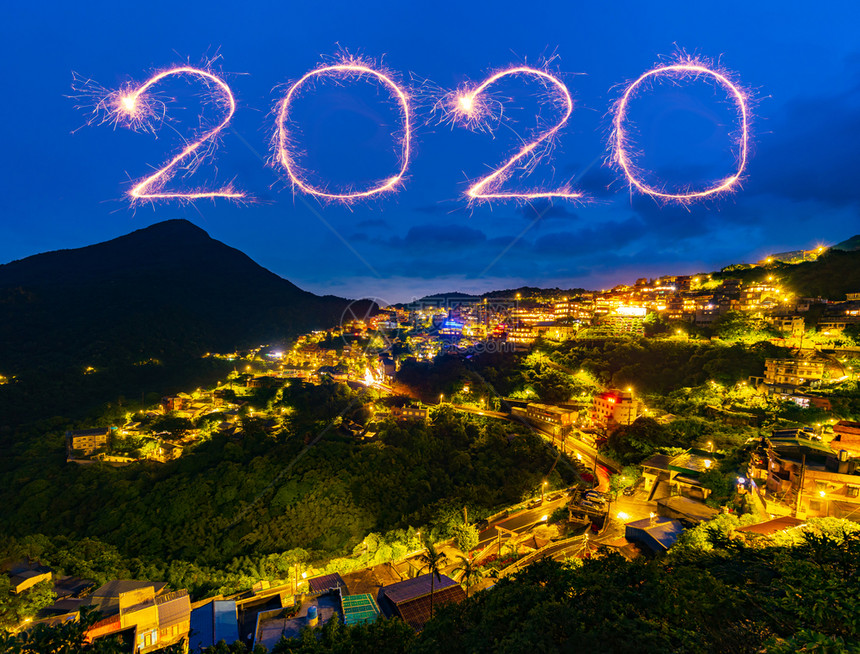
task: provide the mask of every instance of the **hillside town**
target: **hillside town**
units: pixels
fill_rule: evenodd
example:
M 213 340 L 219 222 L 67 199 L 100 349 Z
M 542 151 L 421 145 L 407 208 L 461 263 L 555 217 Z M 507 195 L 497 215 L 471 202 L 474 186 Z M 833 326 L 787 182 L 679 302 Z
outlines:
M 855 340 L 860 318 L 860 292 L 841 300 L 793 296 L 777 279 L 749 284 L 730 278 L 672 276 L 647 280 L 601 292 L 566 295 L 543 290 L 507 298 L 430 297 L 407 305 L 380 307 L 364 316 L 347 314 L 339 326 L 301 336 L 288 344 L 206 356 L 231 365 L 232 371 L 214 386 L 163 396 L 157 405 L 126 413 L 126 422 L 66 431 L 66 459 L 70 465 L 166 465 L 214 438 L 241 441 L 250 427 L 271 435 L 285 428 L 293 411 L 275 401 L 287 386 L 344 384 L 362 395 L 367 417 L 361 422 L 337 418 L 332 425 L 343 436 L 371 446 L 386 424 L 427 424 L 447 410 L 469 419 L 502 422 L 540 436 L 559 461 L 569 461 L 577 479 L 573 485 L 549 488 L 546 480 L 521 502 L 471 524 L 464 514 L 463 532 L 431 544 L 414 531 L 406 548 L 370 565 L 358 555 L 350 565 L 296 564 L 239 592 L 194 599 L 186 588 L 171 588 L 165 581 L 116 579 L 104 584 L 60 574 L 36 561 L 9 561 L 5 566 L 12 593 L 22 598 L 40 587 L 51 600 L 20 619 L 17 630 L 67 622 L 96 609 L 101 617 L 86 628 L 87 641 L 120 634 L 133 652 L 152 652 L 181 642 L 193 652 L 223 641 L 268 646 L 334 619 L 348 625 L 394 615 L 419 632 L 437 607 L 455 603 L 544 557 L 561 561 L 593 557 L 603 547 L 629 558 L 659 556 L 698 526 L 737 510 L 714 500 L 709 473 L 729 467 L 730 491 L 747 518 L 737 531 L 749 538 L 772 538 L 826 518 L 855 520 L 860 514 L 860 422 L 833 416 L 832 390 L 855 382 L 860 349 Z M 618 388 L 583 369 L 571 369 L 547 356 L 543 348 L 567 342 L 630 341 L 645 338 L 678 343 L 768 341 L 786 354 L 765 359 L 763 369 L 728 388 L 713 380 L 705 384 L 702 412 L 709 420 L 753 434 L 739 450 L 743 458 L 728 466 L 737 453 L 703 441 L 687 447 L 666 447 L 635 464 L 614 459 L 613 438 L 643 423 L 669 427 L 678 418 L 633 384 Z M 521 358 L 529 365 L 567 377 L 581 391 L 550 401 L 523 387 L 504 397 L 471 381 L 457 380 L 452 393 L 432 397 L 409 385 L 403 370 L 442 358 L 464 361 L 487 354 Z M 817 412 L 819 420 L 809 425 L 780 419 L 764 428 L 761 407 L 786 405 Z M 706 331 L 730 323 L 734 332 Z

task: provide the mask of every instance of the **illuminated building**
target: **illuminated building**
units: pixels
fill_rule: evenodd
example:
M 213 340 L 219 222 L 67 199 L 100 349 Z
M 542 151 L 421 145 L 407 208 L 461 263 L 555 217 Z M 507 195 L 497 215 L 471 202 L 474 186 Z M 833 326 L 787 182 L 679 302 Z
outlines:
M 600 319 L 599 324 L 608 327 L 612 333 L 619 334 L 644 335 L 644 319 L 647 313 L 647 308 L 636 306 L 618 306 L 612 310 L 609 314 Z
M 639 416 L 640 404 L 635 398 L 631 391 L 610 390 L 594 396 L 589 416 L 593 425 L 600 427 L 609 427 L 617 425 L 629 425 Z
M 426 421 L 428 416 L 428 411 L 426 408 L 416 407 L 391 407 L 391 416 L 397 420 L 417 420 Z
M 818 324 L 819 331 L 841 331 L 850 326 L 860 324 L 860 301 L 854 300 L 853 300 L 832 305 L 827 307 Z
M 512 327 L 507 330 L 507 341 L 519 345 L 528 345 L 534 342 L 536 338 L 536 336 L 531 326 L 515 326 L 517 327 Z
M 526 408 L 525 415 L 530 419 L 541 423 L 547 427 L 556 436 L 560 436 L 568 434 L 572 426 L 578 415 L 576 411 L 550 405 L 535 403 L 530 403 Z
M 110 435 L 110 428 L 105 427 L 85 430 L 67 431 L 66 434 L 68 453 L 70 457 L 74 454 L 80 454 L 83 456 L 90 456 L 100 449 L 108 446 Z
M 850 517 L 860 511 L 860 466 L 848 450 L 835 448 L 807 438 L 803 432 L 788 430 L 783 432 L 776 431 L 766 442 L 763 453 L 754 457 L 750 465 L 749 477 L 764 486 L 766 507 L 769 513 L 779 515 L 792 515 L 800 520 L 810 517 Z
M 798 386 L 821 380 L 825 369 L 825 363 L 820 360 L 798 359 L 766 359 L 765 368 L 765 383 L 771 385 L 787 385 Z
M 700 483 L 700 477 L 714 465 L 714 461 L 723 456 L 701 450 L 691 449 L 675 456 L 657 454 L 642 462 L 644 487 L 650 501 L 678 495 L 702 501 L 706 500 L 711 491 Z

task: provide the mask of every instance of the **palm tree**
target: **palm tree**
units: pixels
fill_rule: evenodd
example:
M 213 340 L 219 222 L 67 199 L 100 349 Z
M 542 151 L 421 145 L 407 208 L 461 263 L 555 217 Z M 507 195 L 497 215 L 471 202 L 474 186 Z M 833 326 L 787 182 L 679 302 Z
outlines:
M 469 589 L 484 577 L 484 572 L 476 566 L 473 560 L 469 557 L 459 555 L 460 565 L 452 571 L 455 572 L 462 572 L 461 581 L 465 586 L 467 600 L 469 596 Z
M 447 561 L 446 555 L 442 552 L 437 552 L 432 543 L 427 542 L 425 552 L 418 557 L 420 562 L 423 564 L 421 569 L 428 571 L 431 577 L 430 608 L 430 617 L 433 618 L 434 604 L 434 599 L 435 579 L 441 580 L 441 569 Z

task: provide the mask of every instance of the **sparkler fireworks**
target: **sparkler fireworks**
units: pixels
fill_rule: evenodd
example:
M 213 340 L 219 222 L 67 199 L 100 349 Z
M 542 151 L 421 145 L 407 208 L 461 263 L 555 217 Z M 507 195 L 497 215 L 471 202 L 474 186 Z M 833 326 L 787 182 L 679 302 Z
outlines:
M 229 187 L 213 191 L 164 191 L 164 186 L 182 166 L 188 171 L 193 171 L 206 156 L 211 153 L 221 132 L 229 123 L 236 109 L 235 99 L 229 86 L 220 78 L 207 70 L 188 66 L 179 66 L 159 72 L 140 85 L 129 85 L 120 91 L 108 92 L 89 80 L 74 88 L 82 92 L 84 98 L 97 96 L 91 122 L 107 122 L 137 131 L 149 131 L 156 134 L 156 125 L 164 121 L 166 114 L 166 103 L 152 92 L 151 88 L 169 76 L 186 76 L 201 80 L 211 92 L 216 105 L 225 113 L 218 125 L 207 130 L 197 139 L 189 143 L 176 155 L 154 173 L 136 183 L 127 193 L 133 203 L 139 201 L 172 200 L 189 201 L 206 198 L 218 198 L 241 199 L 246 195 Z
M 750 99 L 729 73 L 685 54 L 676 62 L 650 69 L 628 85 L 614 105 L 609 160 L 623 174 L 631 188 L 661 200 L 688 203 L 729 192 L 737 188 L 744 174 L 749 154 Z M 295 81 L 276 104 L 272 162 L 282 166 L 294 189 L 325 200 L 347 202 L 398 190 L 410 164 L 413 133 L 410 97 L 393 74 L 369 62 L 348 55 L 332 64 L 322 65 Z M 733 149 L 737 164 L 735 172 L 705 189 L 672 191 L 648 182 L 633 159 L 628 115 L 630 103 L 647 85 L 663 78 L 675 82 L 705 79 L 724 90 L 737 108 L 738 126 Z M 396 104 L 402 127 L 392 134 L 397 144 L 399 171 L 365 190 L 334 190 L 311 182 L 309 173 L 300 166 L 297 131 L 292 114 L 294 100 L 317 80 L 341 82 L 368 80 L 387 90 Z M 209 98 L 224 115 L 216 126 L 208 128 L 153 174 L 136 182 L 128 193 L 132 201 L 176 200 L 189 201 L 205 198 L 241 199 L 247 196 L 229 186 L 217 190 L 165 191 L 164 186 L 181 169 L 189 173 L 214 149 L 218 138 L 235 113 L 236 103 L 229 85 L 207 68 L 177 66 L 155 74 L 142 84 L 109 93 L 88 80 L 72 86 L 85 98 L 97 98 L 90 123 L 98 121 L 154 133 L 167 116 L 166 101 L 153 92 L 153 87 L 169 76 L 189 77 L 205 85 Z M 552 104 L 561 110 L 556 123 L 545 126 L 494 171 L 472 183 L 466 192 L 470 202 L 495 200 L 582 199 L 585 195 L 566 185 L 555 191 L 502 191 L 503 186 L 515 172 L 529 173 L 551 150 L 556 138 L 573 113 L 574 101 L 564 82 L 544 69 L 522 65 L 500 70 L 479 84 L 453 91 L 436 104 L 451 122 L 471 129 L 491 131 L 502 119 L 503 98 L 494 97 L 490 87 L 511 75 L 539 81 Z
M 357 59 L 349 58 L 338 64 L 322 66 L 306 74 L 291 86 L 277 107 L 276 132 L 273 142 L 276 160 L 285 170 L 293 186 L 303 192 L 326 200 L 349 201 L 360 199 L 395 190 L 402 180 L 409 165 L 412 133 L 409 100 L 407 93 L 395 82 L 391 75 Z M 395 175 L 382 181 L 370 189 L 359 191 L 334 192 L 313 186 L 307 179 L 307 173 L 300 166 L 297 159 L 296 145 L 287 124 L 290 118 L 291 103 L 302 87 L 311 79 L 325 77 L 341 80 L 365 77 L 373 78 L 389 89 L 399 106 L 403 128 L 399 139 L 400 147 L 400 169 Z
M 191 167 L 196 165 L 202 152 L 200 147 L 208 141 L 214 140 L 225 126 L 230 122 L 236 107 L 235 99 L 229 86 L 217 76 L 205 70 L 189 67 L 176 67 L 156 74 L 139 87 L 122 91 L 117 94 L 114 101 L 114 108 L 118 120 L 124 120 L 133 128 L 137 125 L 145 125 L 153 113 L 153 105 L 147 101 L 146 92 L 154 85 L 168 76 L 179 75 L 196 76 L 211 84 L 221 93 L 220 100 L 226 110 L 226 115 L 218 125 L 207 131 L 198 139 L 188 144 L 166 164 L 153 174 L 138 182 L 128 193 L 133 200 L 163 200 L 167 199 L 192 200 L 218 197 L 236 199 L 243 198 L 244 194 L 227 187 L 216 191 L 166 192 L 162 190 L 164 185 L 174 174 L 181 161 L 192 158 Z
M 750 112 L 748 96 L 740 86 L 732 80 L 727 72 L 717 70 L 694 58 L 686 57 L 679 63 L 656 67 L 646 72 L 629 85 L 614 106 L 613 129 L 611 139 L 611 161 L 622 171 L 630 185 L 643 193 L 662 200 L 686 203 L 731 191 L 738 185 L 746 167 L 748 157 Z M 644 83 L 655 80 L 661 77 L 667 77 L 675 80 L 709 78 L 726 90 L 737 106 L 739 129 L 735 144 L 736 148 L 737 169 L 733 174 L 702 190 L 672 193 L 650 186 L 642 180 L 641 172 L 631 158 L 629 138 L 625 129 L 629 102 Z
M 524 200 L 558 198 L 575 199 L 582 198 L 582 194 L 566 188 L 555 191 L 513 192 L 499 192 L 499 188 L 523 159 L 528 158 L 523 168 L 528 169 L 532 168 L 573 112 L 574 104 L 569 90 L 559 79 L 542 70 L 524 66 L 499 71 L 474 88 L 459 91 L 449 96 L 447 109 L 452 120 L 473 129 L 485 128 L 487 118 L 493 113 L 484 91 L 493 84 L 508 75 L 525 75 L 537 77 L 547 88 L 553 98 L 564 106 L 564 114 L 558 122 L 540 133 L 498 168 L 470 186 L 466 193 L 471 200 L 513 199 Z

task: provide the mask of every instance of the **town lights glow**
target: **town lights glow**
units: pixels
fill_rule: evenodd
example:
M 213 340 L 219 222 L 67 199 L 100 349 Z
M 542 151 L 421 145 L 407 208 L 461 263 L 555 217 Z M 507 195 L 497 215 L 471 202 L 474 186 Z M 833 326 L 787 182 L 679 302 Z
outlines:
M 215 102 L 224 114 L 220 122 L 189 143 L 167 163 L 151 175 L 137 182 L 128 193 L 133 201 L 150 200 L 183 200 L 188 201 L 207 198 L 220 198 L 239 199 L 246 195 L 228 186 L 214 191 L 201 190 L 193 191 L 164 191 L 164 185 L 176 173 L 182 161 L 186 170 L 193 170 L 204 156 L 210 152 L 215 140 L 231 120 L 236 108 L 236 102 L 230 87 L 220 78 L 207 70 L 185 66 L 165 70 L 154 75 L 139 86 L 131 86 L 109 95 L 102 104 L 108 110 L 110 122 L 122 124 L 131 129 L 153 131 L 153 119 L 163 118 L 166 112 L 164 101 L 154 99 L 149 91 L 155 85 L 169 76 L 187 76 L 201 80 L 212 93 Z
M 626 87 L 623 93 L 614 106 L 611 141 L 611 160 L 623 173 L 631 187 L 658 199 L 685 203 L 729 192 L 736 189 L 746 168 L 748 155 L 750 114 L 748 94 L 732 79 L 729 73 L 710 66 L 705 62 L 685 55 L 679 62 L 654 68 L 646 72 Z M 631 152 L 634 148 L 627 127 L 628 107 L 631 100 L 649 84 L 661 78 L 667 78 L 676 82 L 692 79 L 710 79 L 718 86 L 723 88 L 736 105 L 738 122 L 737 135 L 734 142 L 737 167 L 734 173 L 705 189 L 680 192 L 671 192 L 649 185 L 643 181 L 641 172 L 632 159 Z
M 284 169 L 293 186 L 303 192 L 325 200 L 348 201 L 369 197 L 397 189 L 406 173 L 410 160 L 412 131 L 409 98 L 405 90 L 394 81 L 392 75 L 358 59 L 349 58 L 337 64 L 322 66 L 307 73 L 292 85 L 276 108 L 276 132 L 273 140 L 274 158 Z M 290 112 L 293 101 L 310 80 L 328 78 L 340 81 L 368 78 L 375 80 L 388 89 L 398 105 L 402 123 L 402 129 L 399 139 L 400 153 L 399 157 L 400 169 L 395 175 L 384 180 L 367 190 L 334 192 L 312 185 L 306 172 L 299 166 L 297 141 L 289 124 L 291 117 Z
M 499 188 L 517 167 L 528 170 L 535 166 L 572 114 L 574 105 L 570 92 L 561 80 L 543 70 L 525 66 L 520 66 L 502 70 L 490 76 L 479 85 L 452 93 L 444 101 L 444 109 L 449 119 L 453 122 L 475 130 L 488 129 L 488 121 L 495 116 L 495 108 L 499 103 L 488 96 L 487 89 L 502 78 L 513 75 L 522 75 L 535 77 L 543 83 L 554 102 L 564 107 L 563 116 L 555 124 L 539 133 L 534 139 L 524 145 L 500 167 L 471 185 L 465 194 L 472 200 L 513 199 L 525 200 L 558 198 L 575 199 L 583 198 L 583 194 L 566 187 L 556 191 L 514 192 L 500 192 Z

